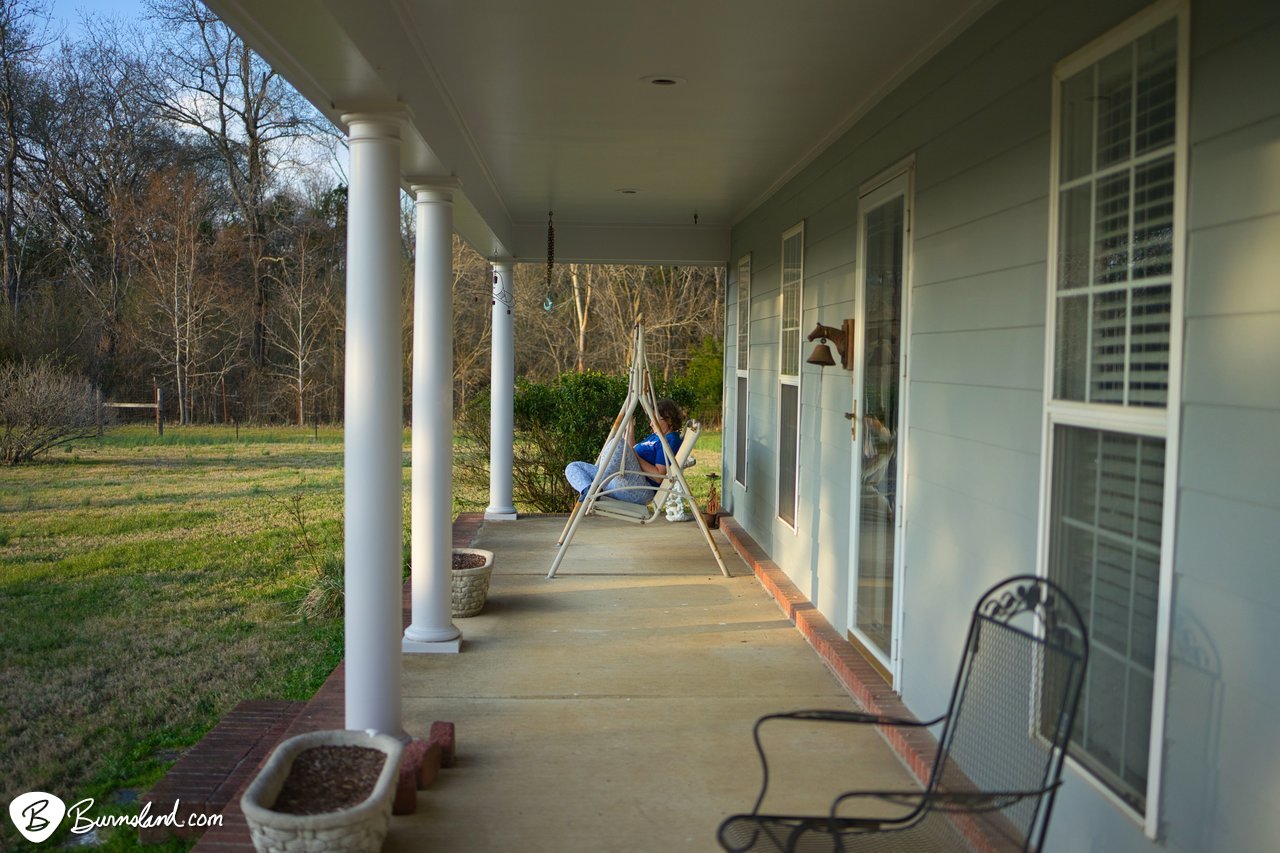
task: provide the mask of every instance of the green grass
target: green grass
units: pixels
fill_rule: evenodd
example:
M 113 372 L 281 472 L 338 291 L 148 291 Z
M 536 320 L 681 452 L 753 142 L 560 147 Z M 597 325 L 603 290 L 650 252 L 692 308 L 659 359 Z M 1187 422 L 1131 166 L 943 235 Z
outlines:
M 316 551 L 340 558 L 342 537 L 342 432 L 334 427 L 315 430 L 213 427 L 168 428 L 162 438 L 146 427 L 130 426 L 51 454 L 33 465 L 0 468 L 0 758 L 0 804 L 28 790 L 48 790 L 69 803 L 93 796 L 93 815 L 137 813 L 137 806 L 119 802 L 157 782 L 182 749 L 194 743 L 240 700 L 255 698 L 309 699 L 341 658 L 342 628 L 340 619 L 304 620 L 297 613 L 315 573 L 289 509 L 295 496 Z M 709 473 L 720 471 L 720 434 L 702 434 L 688 476 L 695 495 L 705 501 Z M 488 493 L 455 485 L 454 511 L 483 511 Z M 136 831 L 121 827 L 103 840 L 105 850 L 135 850 Z M 1 819 L 0 850 L 22 844 L 7 819 Z M 406 537 L 408 533 L 408 437 L 406 433 L 404 478 Z
M 163 439 L 143 427 L 125 427 L 31 465 L 0 469 L 0 750 L 6 772 L 0 784 L 0 803 L 28 790 L 50 790 L 69 802 L 94 797 L 93 815 L 136 812 L 138 806 L 120 802 L 160 778 L 182 748 L 194 743 L 231 707 L 246 698 L 309 699 L 341 657 L 341 620 L 300 620 L 295 613 L 311 579 L 285 506 L 299 494 L 311 537 L 327 553 L 341 550 L 342 451 L 340 430 L 240 429 L 238 440 L 232 428 L 168 428 Z M 136 831 L 120 828 L 105 840 L 107 850 L 135 848 Z M 0 848 L 20 843 L 6 819 Z

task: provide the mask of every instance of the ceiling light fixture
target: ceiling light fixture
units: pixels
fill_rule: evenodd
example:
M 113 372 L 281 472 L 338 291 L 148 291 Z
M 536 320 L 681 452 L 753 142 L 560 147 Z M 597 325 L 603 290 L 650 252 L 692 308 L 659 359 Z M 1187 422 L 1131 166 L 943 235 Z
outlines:
M 646 82 L 652 85 L 662 87 L 669 87 L 681 85 L 686 82 L 684 78 L 668 75 L 653 75 L 642 78 L 642 82 Z

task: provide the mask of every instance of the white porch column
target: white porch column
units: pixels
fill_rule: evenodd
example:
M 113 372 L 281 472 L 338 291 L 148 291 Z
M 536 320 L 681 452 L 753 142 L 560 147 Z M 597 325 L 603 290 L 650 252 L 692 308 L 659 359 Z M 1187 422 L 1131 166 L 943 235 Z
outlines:
M 402 647 L 408 653 L 459 652 L 461 633 L 451 618 L 452 548 L 453 379 L 452 374 L 452 261 L 453 193 L 458 185 L 456 179 L 439 179 L 412 185 L 416 196 L 416 232 L 412 388 L 411 495 L 411 624 L 404 632 Z
M 491 408 L 490 503 L 485 512 L 485 518 L 493 520 L 514 520 L 518 517 L 513 504 L 513 434 L 514 358 L 514 288 L 513 263 L 509 261 L 498 261 L 493 263 L 493 293 L 491 351 Z
M 371 729 L 404 738 L 401 713 L 401 657 L 399 645 L 402 578 L 402 379 L 400 338 L 399 169 L 402 119 L 394 113 L 355 113 L 342 116 L 348 127 L 350 174 L 348 209 L 344 467 L 345 489 L 345 724 L 347 729 Z

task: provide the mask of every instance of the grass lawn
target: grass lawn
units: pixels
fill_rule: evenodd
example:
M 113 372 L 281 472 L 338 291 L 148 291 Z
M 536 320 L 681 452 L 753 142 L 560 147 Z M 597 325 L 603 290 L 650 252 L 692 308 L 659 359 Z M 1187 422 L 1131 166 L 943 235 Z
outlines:
M 341 431 L 240 429 L 238 441 L 232 428 L 169 428 L 162 440 L 143 427 L 123 427 L 100 440 L 56 450 L 43 462 L 0 470 L 0 723 L 0 803 L 28 790 L 49 790 L 69 804 L 87 796 L 96 799 L 89 816 L 136 811 L 129 801 L 161 776 L 182 748 L 193 743 L 239 700 L 249 698 L 308 699 L 341 658 L 342 630 L 340 619 L 302 621 L 294 613 L 309 584 L 309 567 L 287 508 L 296 495 L 317 549 L 341 550 Z M 107 845 L 115 850 L 133 846 L 136 830 L 119 829 Z M 6 817 L 0 847 L 19 841 Z
M 29 790 L 49 791 L 69 804 L 92 796 L 91 817 L 137 812 L 136 797 L 162 776 L 184 748 L 194 743 L 240 700 L 253 698 L 309 699 L 342 656 L 341 619 L 302 619 L 296 611 L 315 577 L 314 558 L 303 545 L 294 508 L 299 509 L 316 556 L 342 554 L 342 434 L 340 429 L 170 427 L 161 439 L 148 427 L 117 427 L 103 439 L 58 449 L 36 464 L 0 468 L 0 769 L 0 805 Z M 687 478 L 701 503 L 721 462 L 720 434 L 703 433 Z M 455 511 L 483 511 L 489 500 L 486 488 L 455 486 Z M 122 827 L 101 840 L 108 850 L 136 849 L 136 830 Z M 23 844 L 7 818 L 0 818 L 0 849 Z M 404 471 L 407 538 L 409 457 L 406 434 Z M 67 839 L 68 821 L 48 845 Z

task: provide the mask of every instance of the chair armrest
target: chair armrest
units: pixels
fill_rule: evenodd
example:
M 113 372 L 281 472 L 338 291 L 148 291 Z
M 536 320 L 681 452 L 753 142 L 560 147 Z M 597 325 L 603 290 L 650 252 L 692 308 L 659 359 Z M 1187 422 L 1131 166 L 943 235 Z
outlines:
M 931 720 L 922 721 L 911 718 L 905 718 L 854 711 L 808 709 L 789 712 L 776 713 L 763 716 L 754 724 L 756 733 L 765 722 L 773 720 L 792 720 L 797 721 L 865 724 L 896 727 L 920 727 L 929 728 L 947 719 L 945 714 Z

